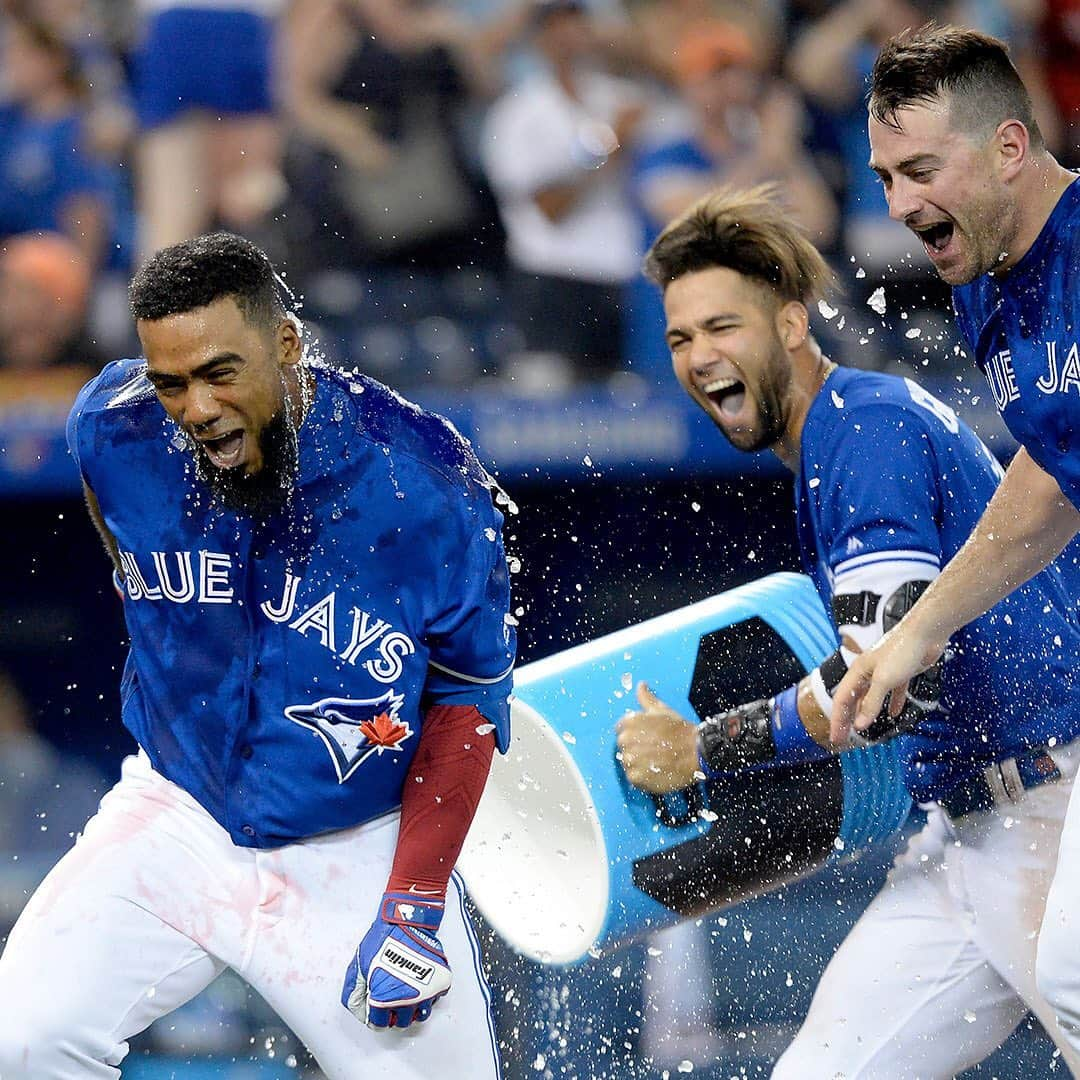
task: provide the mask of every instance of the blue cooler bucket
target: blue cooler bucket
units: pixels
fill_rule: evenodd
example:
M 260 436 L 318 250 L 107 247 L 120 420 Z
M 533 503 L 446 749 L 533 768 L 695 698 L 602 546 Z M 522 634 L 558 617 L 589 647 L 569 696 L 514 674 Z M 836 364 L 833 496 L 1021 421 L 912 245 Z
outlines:
M 720 909 L 812 872 L 838 851 L 850 853 L 898 831 L 910 809 L 910 798 L 902 784 L 894 745 L 887 743 L 808 765 L 748 770 L 657 799 L 628 786 L 616 756 L 614 724 L 629 709 L 636 709 L 635 683 L 645 679 L 661 699 L 691 720 L 785 689 L 836 649 L 835 635 L 811 581 L 801 574 L 776 574 L 525 666 L 516 671 L 512 746 L 496 763 L 458 865 L 472 898 L 488 922 L 516 950 L 543 963 L 570 963 L 702 912 Z

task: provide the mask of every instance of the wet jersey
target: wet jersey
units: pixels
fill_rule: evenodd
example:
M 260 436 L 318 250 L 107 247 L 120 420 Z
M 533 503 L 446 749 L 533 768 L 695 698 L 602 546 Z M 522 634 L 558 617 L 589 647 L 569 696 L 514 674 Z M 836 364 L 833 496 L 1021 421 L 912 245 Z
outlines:
M 191 444 L 160 406 L 139 361 L 118 361 L 83 389 L 68 420 L 68 444 L 120 550 L 124 582 L 124 611 L 132 643 L 121 686 L 122 718 L 158 771 L 196 797 L 240 846 L 269 847 L 358 824 L 395 809 L 420 736 L 424 709 L 433 704 L 476 704 L 505 750 L 515 637 L 508 613 L 508 574 L 491 480 L 451 424 L 414 406 L 375 381 L 316 366 L 314 399 L 300 429 L 296 482 L 284 509 L 262 516 L 225 509 L 199 478 Z
M 798 533 L 803 563 L 829 610 L 838 579 L 874 565 L 907 562 L 914 568 L 940 570 L 966 541 L 1001 478 L 1001 468 L 986 448 L 953 411 L 912 380 L 841 368 L 832 373 L 811 405 L 802 434 L 800 463 L 795 488 Z M 1080 574 L 1066 555 L 952 637 L 944 668 L 940 709 L 921 721 L 911 734 L 900 736 L 905 780 L 916 801 L 927 800 L 943 794 L 978 764 L 1000 759 L 1053 737 L 1064 743 L 1080 733 L 1080 626 L 1074 600 L 1080 593 Z
M 952 291 L 958 324 L 987 378 L 996 403 L 1012 434 L 1045 471 L 1055 478 L 1065 496 L 1080 509 L 1080 183 L 1074 182 L 1063 194 L 1034 243 L 1020 261 L 1001 279 L 986 274 Z

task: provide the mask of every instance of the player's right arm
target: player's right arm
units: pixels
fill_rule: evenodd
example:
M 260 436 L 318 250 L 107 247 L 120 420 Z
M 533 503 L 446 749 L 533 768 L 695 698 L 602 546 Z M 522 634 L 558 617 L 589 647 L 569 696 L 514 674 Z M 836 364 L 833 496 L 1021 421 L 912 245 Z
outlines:
M 372 1027 L 406 1026 L 426 1020 L 438 999 L 450 989 L 452 976 L 438 934 L 444 912 L 450 877 L 485 787 L 495 749 L 506 750 L 509 737 L 509 698 L 516 641 L 509 615 L 510 594 L 508 568 L 502 540 L 502 518 L 485 484 L 472 486 L 474 501 L 463 531 L 440 530 L 446 558 L 443 578 L 430 584 L 444 599 L 426 628 L 430 662 L 422 703 L 424 717 L 418 745 L 402 787 L 401 813 L 393 863 L 378 912 L 355 952 L 344 979 L 341 1000 L 345 1008 Z
M 105 384 L 107 393 L 113 393 L 133 371 L 130 362 L 114 362 L 82 388 L 73 405 L 68 417 L 65 434 L 69 450 L 79 471 L 85 501 L 91 520 L 101 539 L 113 565 L 118 589 L 124 575 L 117 541 L 106 524 L 96 495 L 89 480 L 87 466 L 91 458 L 84 462 L 83 456 L 84 444 L 92 445 L 92 437 L 83 431 L 83 413 L 88 409 L 93 410 L 95 395 L 101 394 L 101 387 Z
M 1063 495 L 1057 483 L 1021 447 L 969 539 L 898 627 L 854 661 L 833 696 L 831 732 L 837 742 L 847 738 L 853 726 L 860 732 L 884 711 L 897 716 L 903 708 L 912 678 L 939 659 L 951 635 L 1045 568 L 1080 530 L 1080 511 Z
M 123 569 L 117 542 L 104 520 L 97 498 L 88 484 L 84 480 L 83 485 L 83 492 L 89 515 L 99 535 L 112 562 L 119 580 L 123 581 Z

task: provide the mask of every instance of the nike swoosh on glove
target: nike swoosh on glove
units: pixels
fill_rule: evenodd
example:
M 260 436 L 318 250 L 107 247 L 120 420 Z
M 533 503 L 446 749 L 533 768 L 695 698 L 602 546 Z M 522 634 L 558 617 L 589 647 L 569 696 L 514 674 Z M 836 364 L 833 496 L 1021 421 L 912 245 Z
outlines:
M 442 919 L 445 905 L 442 900 L 405 893 L 386 892 L 383 896 L 379 915 L 360 943 L 347 970 L 341 996 L 342 1003 L 348 1011 L 371 1027 L 404 1027 L 427 1019 L 435 1002 L 449 990 L 452 978 L 444 950 L 436 934 Z

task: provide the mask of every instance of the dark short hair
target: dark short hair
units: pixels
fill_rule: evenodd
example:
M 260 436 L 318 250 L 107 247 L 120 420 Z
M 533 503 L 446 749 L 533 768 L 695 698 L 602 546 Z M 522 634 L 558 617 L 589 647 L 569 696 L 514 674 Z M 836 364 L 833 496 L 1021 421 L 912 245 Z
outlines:
M 901 127 L 897 113 L 903 108 L 948 99 L 950 124 L 953 129 L 988 137 L 1004 120 L 1017 119 L 1026 126 L 1036 147 L 1044 146 L 1042 134 L 1034 117 L 1030 96 L 1008 54 L 1008 46 L 997 38 L 966 28 L 929 22 L 917 29 L 904 31 L 891 38 L 882 48 L 872 70 L 867 100 L 872 118 L 897 130 Z
M 224 297 L 232 297 L 247 321 L 252 323 L 275 324 L 286 315 L 274 269 L 267 255 L 252 242 L 230 233 L 220 232 L 194 238 L 159 250 L 135 274 L 129 289 L 131 311 L 136 320 L 154 320 L 204 307 Z
M 644 274 L 662 289 L 685 275 L 715 268 L 727 268 L 770 288 L 782 302 L 795 301 L 808 303 L 835 288 L 835 277 L 821 254 L 785 212 L 778 200 L 775 186 L 764 184 L 743 192 L 722 188 L 702 198 L 664 229 L 645 257 Z

